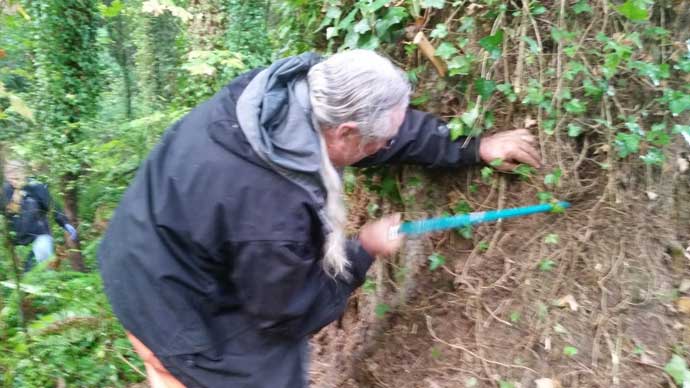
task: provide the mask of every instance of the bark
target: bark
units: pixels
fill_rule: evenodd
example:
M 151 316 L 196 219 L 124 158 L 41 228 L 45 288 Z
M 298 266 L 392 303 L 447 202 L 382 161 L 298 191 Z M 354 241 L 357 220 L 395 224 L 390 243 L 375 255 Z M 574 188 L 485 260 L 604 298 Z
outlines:
M 64 207 L 65 213 L 71 225 L 77 229 L 79 224 L 78 215 L 78 197 L 77 180 L 78 176 L 76 174 L 68 173 L 63 176 L 61 180 L 62 185 L 61 189 L 64 194 Z M 66 237 L 66 244 L 68 248 L 68 252 L 70 264 L 73 270 L 81 272 L 86 272 L 86 268 L 81 253 L 81 248 L 79 238 L 76 242 Z
M 17 313 L 20 326 L 26 331 L 26 324 L 24 316 L 23 294 L 21 288 L 21 280 L 22 274 L 20 262 L 15 250 L 11 234 L 9 219 L 4 216 L 4 209 L 2 209 L 3 215 L 4 244 L 6 252 L 10 253 L 12 267 L 15 279 L 18 306 Z M 4 167 L 5 163 L 4 154 L 4 148 L 2 144 L 0 144 L 0 184 L 4 183 Z M 2 299 L 2 294 L 0 291 L 0 309 L 4 308 L 4 302 Z M 4 199 L 0 201 L 4 204 L 8 203 L 9 199 Z M 0 196 L 4 196 L 4 190 L 0 190 Z

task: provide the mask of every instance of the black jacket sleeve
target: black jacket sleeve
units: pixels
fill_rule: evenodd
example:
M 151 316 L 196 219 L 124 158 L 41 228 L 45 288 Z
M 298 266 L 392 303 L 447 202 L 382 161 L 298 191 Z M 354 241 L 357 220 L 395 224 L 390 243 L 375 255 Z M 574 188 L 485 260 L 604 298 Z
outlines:
M 444 122 L 431 114 L 408 108 L 405 118 L 397 136 L 393 139 L 389 147 L 359 162 L 354 166 L 365 167 L 388 163 L 396 163 L 417 164 L 432 167 L 455 167 L 476 164 L 480 162 L 479 153 L 479 138 L 473 138 L 461 137 L 451 142 L 448 126 Z
M 364 282 L 366 272 L 374 260 L 361 246 L 358 241 L 352 240 L 347 242 L 347 254 L 351 264 L 350 271 L 352 276 L 348 280 L 331 278 L 323 270 L 310 242 L 275 241 L 255 241 L 236 243 L 234 265 L 231 277 L 237 288 L 244 307 L 261 331 L 270 336 L 299 339 L 314 333 L 341 316 L 345 309 L 348 298 L 352 292 Z
M 59 204 L 53 200 L 46 185 L 39 183 L 32 183 L 25 186 L 24 189 L 30 195 L 38 201 L 43 211 L 47 213 L 52 210 L 55 221 L 62 229 L 69 221 Z

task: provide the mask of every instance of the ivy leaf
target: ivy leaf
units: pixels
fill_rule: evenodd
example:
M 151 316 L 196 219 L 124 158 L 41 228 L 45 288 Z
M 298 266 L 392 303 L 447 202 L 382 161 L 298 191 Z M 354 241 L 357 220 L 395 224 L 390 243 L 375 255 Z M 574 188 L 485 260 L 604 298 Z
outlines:
M 648 165 L 653 165 L 662 166 L 665 160 L 665 157 L 660 149 L 653 147 L 647 151 L 645 155 L 640 156 L 644 163 Z
M 451 141 L 456 141 L 459 137 L 464 135 L 464 126 L 459 118 L 455 117 L 455 118 L 451 119 L 449 123 L 447 125 L 450 131 L 450 135 Z
M 548 234 L 544 239 L 544 243 L 546 244 L 555 245 L 559 243 L 559 235 L 554 233 L 550 233 L 552 234 Z
M 437 253 L 434 253 L 428 257 L 429 263 L 430 263 L 429 268 L 430 271 L 434 271 L 446 263 L 446 261 L 445 257 Z
M 465 55 L 460 55 L 454 56 L 451 60 L 447 62 L 448 67 L 450 76 L 461 75 L 467 75 L 470 73 L 472 64 L 475 58 L 473 54 L 467 54 Z
M 546 203 L 550 203 L 553 198 L 553 194 L 549 192 L 538 192 L 537 195 L 537 197 L 539 201 L 541 204 Z
M 496 88 L 496 83 L 492 80 L 480 79 L 476 79 L 474 83 L 475 88 L 480 96 L 481 96 L 483 100 L 487 100 L 493 93 Z
M 502 165 L 504 160 L 501 158 L 497 158 L 489 162 L 489 165 L 492 167 L 496 168 Z
M 489 129 L 493 127 L 495 122 L 495 116 L 493 112 L 494 111 L 486 111 L 484 115 L 484 127 L 485 129 Z
M 583 87 L 585 92 L 585 96 L 590 97 L 595 97 L 593 98 L 598 99 L 603 95 L 604 89 L 604 88 L 594 83 L 590 80 L 590 79 L 586 78 L 583 81 Z
M 367 277 L 362 287 L 363 291 L 368 294 L 372 294 L 376 291 L 377 285 L 376 287 L 376 282 L 372 279 L 368 277 Z
M 376 25 L 376 32 L 379 37 L 381 37 L 388 32 L 391 27 L 400 23 L 407 18 L 409 14 L 406 8 L 402 7 L 390 7 L 382 19 L 377 20 Z
M 562 176 L 562 172 L 560 168 L 555 168 L 552 172 L 552 173 L 547 174 L 544 179 L 544 184 L 548 186 L 555 186 L 559 184 L 561 176 Z
M 539 263 L 538 267 L 540 271 L 544 272 L 548 272 L 552 270 L 555 265 L 555 262 L 549 259 L 542 259 Z
M 353 31 L 359 34 L 363 34 L 371 30 L 371 28 L 367 19 L 363 19 L 356 23 L 353 28 Z
M 471 240 L 473 235 L 473 230 L 472 225 L 468 225 L 461 228 L 457 229 L 457 233 L 462 237 L 467 240 Z
M 365 37 L 364 41 L 359 45 L 359 48 L 367 50 L 374 50 L 378 48 L 380 44 L 380 40 L 376 35 L 370 34 L 366 34 Z
M 672 133 L 677 134 L 685 134 L 683 133 L 690 135 L 690 125 L 685 125 L 675 124 L 672 129 Z
M 690 381 L 690 372 L 687 365 L 685 359 L 679 356 L 674 354 L 669 362 L 665 365 L 664 369 L 674 380 L 677 385 L 685 387 Z
M 647 9 L 639 5 L 640 1 L 631 0 L 627 0 L 624 4 L 614 7 L 616 11 L 623 15 L 627 18 L 633 21 L 644 21 L 648 19 L 649 15 Z
M 504 36 L 503 30 L 497 30 L 496 34 L 487 36 L 483 38 L 479 41 L 480 46 L 486 50 L 494 58 L 498 57 L 501 52 L 501 47 L 503 40 L 503 34 Z
M 576 36 L 576 33 L 565 30 L 562 30 L 556 27 L 552 27 L 551 30 L 551 35 L 554 41 L 559 42 L 565 42 L 573 40 Z
M 499 388 L 515 388 L 515 384 L 509 381 L 500 380 L 499 383 Z
M 530 4 L 530 8 L 531 14 L 536 16 L 544 14 L 547 11 L 545 7 L 537 1 L 533 2 L 535 3 Z
M 569 124 L 568 127 L 568 136 L 571 137 L 577 137 L 583 132 L 583 128 L 580 126 L 576 124 Z
M 437 38 L 441 39 L 445 38 L 448 34 L 448 30 L 446 25 L 442 23 L 439 23 L 430 34 L 431 39 L 432 38 Z
M 99 9 L 103 17 L 108 18 L 112 18 L 118 16 L 123 8 L 124 8 L 124 4 L 119 0 L 114 0 L 108 7 L 104 4 L 99 4 Z
M 444 0 L 421 0 L 421 4 L 422 8 L 432 8 L 443 9 L 444 5 Z
M 418 106 L 424 104 L 430 100 L 430 96 L 428 92 L 425 91 L 424 94 L 421 95 L 411 100 L 410 99 L 410 104 L 414 106 Z
M 364 5 L 363 8 L 365 8 L 368 13 L 374 13 L 392 1 L 390 0 L 377 0 L 372 3 L 367 5 Z
M 633 153 L 637 153 L 639 151 L 639 147 L 641 138 L 640 135 L 633 133 L 623 133 L 619 132 L 616 136 L 615 142 L 614 143 L 618 151 L 619 157 L 624 158 Z
M 681 61 L 680 61 L 674 65 L 674 69 L 675 69 L 688 73 L 690 73 L 690 59 L 685 59 Z
M 564 106 L 567 112 L 575 114 L 580 114 L 585 112 L 586 110 L 586 102 L 583 102 L 576 98 L 567 102 Z
M 530 178 L 533 174 L 535 170 L 534 169 L 534 168 L 528 165 L 524 164 L 519 164 L 513 171 L 518 175 L 519 175 L 521 179 L 526 180 Z
M 382 317 L 391 310 L 390 306 L 384 303 L 380 303 L 376 305 L 375 309 L 375 313 L 378 318 L 382 318 Z
M 457 53 L 457 50 L 452 43 L 446 42 L 442 42 L 438 47 L 435 52 L 435 55 L 446 60 L 447 60 L 451 57 Z
M 481 177 L 483 181 L 487 182 L 491 177 L 493 174 L 493 170 L 491 167 L 485 166 L 480 171 Z
M 670 135 L 666 132 L 664 123 L 660 124 L 656 124 L 652 126 L 652 130 L 646 135 L 646 140 L 658 147 L 662 147 L 670 143 Z
M 461 25 L 458 31 L 461 32 L 465 32 L 474 30 L 475 26 L 475 20 L 473 17 L 467 16 L 463 16 L 461 19 Z
M 454 206 L 453 211 L 457 214 L 467 214 L 473 211 L 471 207 L 467 202 L 463 200 L 464 201 L 460 201 Z
M 516 311 L 512 311 L 510 314 L 509 319 L 512 323 L 516 323 L 520 321 L 521 315 L 520 313 Z
M 534 54 L 539 54 L 541 51 L 537 42 L 533 39 L 527 36 L 522 36 L 521 39 L 528 44 L 529 48 L 529 51 Z
M 586 13 L 591 13 L 592 9 L 587 0 L 579 0 L 573 7 L 573 11 L 577 14 Z
M 465 112 L 461 115 L 461 119 L 462 123 L 467 127 L 465 128 L 471 129 L 476 121 L 479 115 L 479 109 L 478 107 L 474 107 L 474 108 L 470 110 Z
M 548 119 L 543 122 L 543 124 L 544 132 L 548 135 L 553 135 L 555 130 L 556 120 L 552 119 Z
M 503 93 L 510 102 L 514 102 L 517 100 L 517 96 L 514 92 L 513 89 L 512 84 L 508 83 L 504 83 L 502 84 L 496 85 L 496 89 Z
M 685 94 L 677 98 L 672 100 L 669 105 L 669 109 L 674 116 L 678 115 L 686 110 L 690 110 L 690 95 Z
M 578 73 L 582 72 L 586 72 L 586 67 L 580 62 L 571 61 L 567 63 L 567 69 L 565 73 L 564 74 L 565 79 L 569 80 L 573 80 Z

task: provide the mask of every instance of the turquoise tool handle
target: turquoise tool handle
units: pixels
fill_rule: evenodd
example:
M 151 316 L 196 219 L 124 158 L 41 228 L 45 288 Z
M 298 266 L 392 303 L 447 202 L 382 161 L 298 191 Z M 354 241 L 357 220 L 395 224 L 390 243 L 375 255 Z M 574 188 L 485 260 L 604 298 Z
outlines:
M 434 218 L 425 220 L 405 222 L 401 224 L 398 232 L 409 235 L 428 233 L 441 230 L 458 228 L 475 224 L 495 221 L 506 218 L 511 218 L 552 211 L 555 205 L 549 204 L 541 204 L 530 206 L 482 212 L 475 212 L 468 214 L 455 216 Z M 557 204 L 561 208 L 569 208 L 571 203 L 562 201 Z

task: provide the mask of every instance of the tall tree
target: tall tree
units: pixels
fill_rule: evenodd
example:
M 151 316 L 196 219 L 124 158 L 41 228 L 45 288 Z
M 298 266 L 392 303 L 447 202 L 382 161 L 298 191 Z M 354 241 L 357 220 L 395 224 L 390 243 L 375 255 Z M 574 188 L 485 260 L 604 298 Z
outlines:
M 133 118 L 132 102 L 135 88 L 135 81 L 133 71 L 136 48 L 133 41 L 132 32 L 133 27 L 131 10 L 120 0 L 105 1 L 102 9 L 102 13 L 107 19 L 106 26 L 110 37 L 109 50 L 110 54 L 120 68 L 124 93 L 125 113 L 128 120 Z
M 84 171 L 84 154 L 81 149 L 84 128 L 96 113 L 101 85 L 100 81 L 99 46 L 97 40 L 97 29 L 101 22 L 99 17 L 97 0 L 47 0 L 32 3 L 32 11 L 37 39 L 35 53 L 37 72 L 35 94 L 37 106 L 37 118 L 42 128 L 42 153 L 31 157 L 44 159 L 50 164 L 52 173 L 57 173 L 64 198 L 65 212 L 72 225 L 78 228 L 78 181 Z M 83 271 L 85 267 L 80 252 L 80 242 L 68 240 L 70 249 L 70 264 L 74 270 Z
M 245 64 L 252 68 L 265 65 L 271 60 L 272 52 L 272 47 L 269 39 L 268 30 L 268 17 L 270 9 L 270 1 L 264 0 L 225 0 L 225 6 L 229 20 L 227 24 L 228 28 L 226 36 L 226 48 L 232 52 L 240 53 L 243 55 Z

